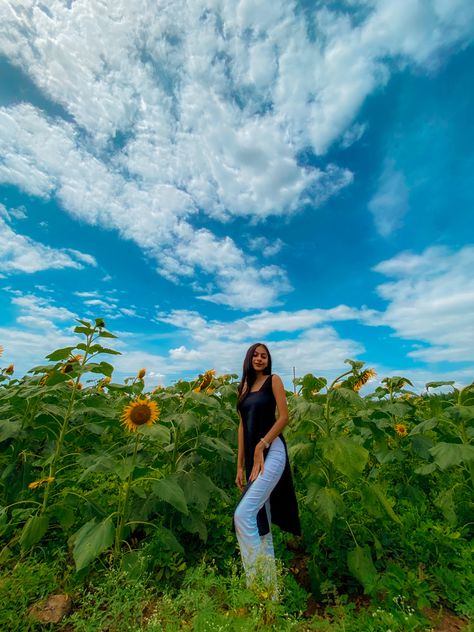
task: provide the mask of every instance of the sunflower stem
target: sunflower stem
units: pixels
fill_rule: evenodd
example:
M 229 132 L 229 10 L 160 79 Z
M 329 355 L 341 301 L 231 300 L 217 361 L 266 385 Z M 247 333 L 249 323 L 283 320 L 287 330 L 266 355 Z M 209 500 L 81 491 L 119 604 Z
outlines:
M 123 486 L 121 495 L 120 496 L 119 507 L 117 513 L 117 524 L 115 537 L 114 556 L 116 560 L 120 553 L 122 539 L 122 535 L 125 524 L 125 516 L 127 512 L 127 507 L 134 469 L 135 469 L 136 458 L 138 450 L 140 435 L 137 430 L 136 435 L 131 469 L 127 479 Z
M 53 458 L 50 464 L 48 477 L 54 479 L 45 488 L 42 506 L 39 515 L 43 515 L 47 510 L 50 491 L 56 475 L 58 466 L 58 462 L 61 456 L 64 441 L 68 428 L 70 419 L 73 411 L 76 394 L 79 389 L 79 385 L 82 373 L 81 369 L 83 368 L 90 357 L 89 350 L 94 340 L 94 333 L 98 327 L 94 327 L 90 334 L 86 334 L 86 348 L 80 364 L 78 374 L 74 382 L 66 413 L 65 413 L 58 439 L 57 439 Z

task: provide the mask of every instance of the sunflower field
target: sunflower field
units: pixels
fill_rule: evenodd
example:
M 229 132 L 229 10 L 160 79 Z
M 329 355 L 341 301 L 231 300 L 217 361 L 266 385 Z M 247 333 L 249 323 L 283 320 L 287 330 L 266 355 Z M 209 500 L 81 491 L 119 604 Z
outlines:
M 0 630 L 39 630 L 54 623 L 56 630 L 321 630 L 441 630 L 449 619 L 456 630 L 465 629 L 474 610 L 472 544 L 474 517 L 474 383 L 460 390 L 449 382 L 429 382 L 421 395 L 404 376 L 384 377 L 372 391 L 369 382 L 376 374 L 362 363 L 348 360 L 346 369 L 332 383 L 311 373 L 295 380 L 295 390 L 287 393 L 291 420 L 285 431 L 300 508 L 303 536 L 296 538 L 274 531 L 277 557 L 281 560 L 281 602 L 269 602 L 263 591 L 249 592 L 242 578 L 231 517 L 239 496 L 234 484 L 238 420 L 236 412 L 237 375 L 216 375 L 212 369 L 194 379 L 145 392 L 145 369 L 119 383 L 113 380 L 114 334 L 108 331 L 103 320 L 79 320 L 71 346 L 55 350 L 23 377 L 16 377 L 12 364 L 0 370 Z M 60 620 L 34 617 L 33 609 L 53 595 L 67 595 L 71 605 Z

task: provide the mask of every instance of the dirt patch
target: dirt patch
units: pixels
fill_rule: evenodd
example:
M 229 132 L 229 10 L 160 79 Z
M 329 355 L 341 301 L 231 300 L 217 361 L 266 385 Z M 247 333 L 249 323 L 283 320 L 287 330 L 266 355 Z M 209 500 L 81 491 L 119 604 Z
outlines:
M 46 600 L 35 603 L 28 611 L 29 616 L 40 623 L 58 623 L 70 612 L 72 605 L 72 600 L 70 596 L 66 594 L 61 595 L 50 595 Z
M 443 609 L 437 610 L 430 608 L 423 610 L 423 613 L 428 619 L 433 627 L 433 632 L 456 632 L 467 631 L 470 623 L 465 619 Z

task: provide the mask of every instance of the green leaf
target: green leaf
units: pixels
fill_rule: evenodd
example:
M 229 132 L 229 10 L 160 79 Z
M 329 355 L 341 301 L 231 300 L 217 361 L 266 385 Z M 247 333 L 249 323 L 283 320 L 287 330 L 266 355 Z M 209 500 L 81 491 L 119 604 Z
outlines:
M 202 512 L 206 510 L 212 493 L 219 493 L 220 491 L 208 476 L 197 470 L 191 472 L 180 476 L 179 482 L 184 492 L 185 498 L 188 505 L 191 504 L 195 505 L 198 511 Z
M 351 403 L 359 406 L 362 405 L 362 400 L 359 394 L 355 392 L 349 388 L 342 387 L 330 391 L 332 399 L 336 402 Z
M 402 524 L 400 519 L 394 512 L 390 503 L 378 485 L 374 483 L 368 483 L 362 488 L 364 505 L 369 512 L 376 517 L 378 518 L 377 505 L 382 508 L 388 517 L 398 524 Z
M 355 443 L 350 438 L 339 437 L 334 439 L 327 439 L 321 442 L 323 454 L 326 460 L 333 464 L 335 468 L 350 479 L 356 479 L 361 475 L 368 461 L 369 453 L 365 448 Z
M 184 514 L 188 514 L 188 509 L 185 496 L 183 490 L 174 478 L 169 477 L 156 481 L 152 486 L 153 492 L 155 496 L 168 503 Z
M 429 450 L 439 468 L 444 470 L 450 467 L 470 462 L 474 460 L 474 446 L 470 445 L 441 442 L 429 449 Z
M 21 422 L 15 421 L 4 420 L 0 422 L 0 442 L 4 441 L 11 438 L 16 437 L 20 433 L 21 429 Z
M 197 533 L 203 542 L 206 542 L 207 538 L 207 530 L 206 525 L 202 517 L 193 513 L 181 516 L 181 521 L 183 526 L 188 532 L 193 533 Z
M 323 487 L 313 492 L 309 489 L 308 497 L 308 501 L 312 503 L 316 512 L 326 523 L 331 524 L 333 520 L 337 515 L 341 515 L 344 511 L 344 504 L 340 495 L 336 489 Z
M 81 326 L 76 326 L 73 331 L 74 331 L 74 333 L 89 335 L 92 331 L 93 330 L 89 327 Z
M 444 386 L 453 386 L 455 383 L 455 381 L 433 381 L 425 384 L 426 391 L 430 388 L 438 388 Z
M 121 352 L 110 348 L 102 347 L 100 353 L 107 354 L 117 355 L 121 355 L 122 354 Z
M 347 556 L 348 567 L 351 573 L 363 586 L 365 592 L 369 594 L 373 592 L 377 583 L 378 575 L 372 559 L 371 553 L 368 545 L 362 546 L 357 546 L 352 550 L 348 551 Z
M 86 478 L 90 473 L 99 472 L 111 472 L 115 471 L 116 463 L 112 456 L 106 454 L 96 455 L 86 455 L 78 458 L 78 462 L 81 467 L 86 468 L 77 481 L 80 482 Z
M 217 437 L 205 436 L 201 436 L 201 444 L 211 448 L 212 450 L 217 452 L 221 457 L 227 460 L 234 460 L 235 456 L 234 452 L 228 443 Z
M 425 420 L 418 424 L 413 428 L 409 434 L 411 436 L 418 434 L 423 433 L 436 427 L 439 422 L 437 418 L 430 418 L 432 419 Z
M 76 566 L 76 571 L 79 571 L 87 566 L 103 552 L 110 548 L 114 540 L 115 529 L 111 519 L 107 518 L 103 521 L 97 524 L 95 517 L 79 529 L 70 539 L 70 543 L 74 544 L 73 555 Z
M 170 429 L 160 423 L 156 423 L 151 426 L 142 426 L 140 429 L 141 434 L 155 441 L 160 444 L 169 444 L 171 436 Z
M 55 517 L 56 517 L 62 528 L 65 530 L 69 529 L 74 524 L 75 518 L 75 513 L 72 507 L 63 503 L 58 503 L 50 507 L 50 513 Z
M 58 361 L 66 359 L 70 356 L 71 352 L 77 347 L 74 346 L 68 346 L 70 347 L 66 347 L 58 349 L 46 356 L 47 359 L 51 361 Z
M 112 334 L 112 333 L 106 331 L 102 331 L 99 333 L 99 337 L 108 338 L 117 338 L 117 336 Z
M 172 531 L 161 525 L 156 528 L 154 539 L 159 542 L 161 548 L 169 551 L 176 552 L 180 554 L 184 554 L 184 549 Z
M 445 518 L 450 525 L 454 527 L 457 523 L 457 518 L 454 500 L 453 495 L 455 489 L 451 488 L 441 492 L 435 500 L 434 503 L 442 512 Z
M 413 471 L 417 474 L 424 475 L 428 475 L 432 473 L 437 469 L 437 465 L 434 463 L 430 463 L 418 467 Z
M 23 552 L 29 549 L 43 538 L 49 526 L 49 517 L 44 514 L 43 515 L 33 516 L 28 519 L 23 528 L 20 538 L 20 545 Z
M 90 371 L 89 372 L 102 374 L 108 377 L 111 377 L 114 370 L 114 367 L 110 364 L 103 361 L 99 363 L 89 363 L 83 367 L 84 372 Z

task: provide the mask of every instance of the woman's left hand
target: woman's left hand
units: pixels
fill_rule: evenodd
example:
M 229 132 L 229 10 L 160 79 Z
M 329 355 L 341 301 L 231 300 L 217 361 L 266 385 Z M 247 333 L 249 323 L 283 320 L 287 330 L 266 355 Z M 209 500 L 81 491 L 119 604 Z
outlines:
M 263 444 L 259 443 L 256 447 L 254 452 L 254 456 L 253 467 L 249 478 L 249 482 L 253 482 L 257 478 L 260 473 L 263 474 L 264 472 Z

